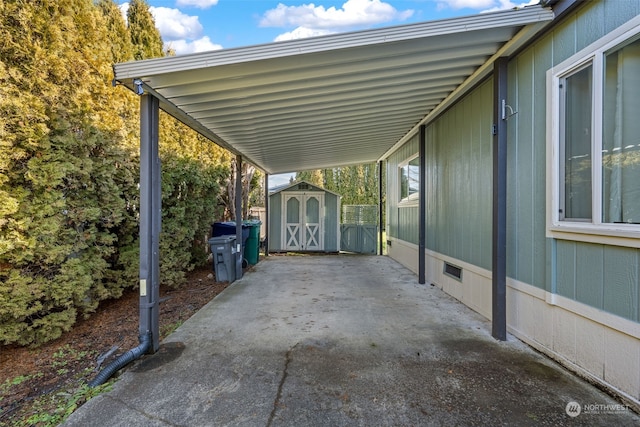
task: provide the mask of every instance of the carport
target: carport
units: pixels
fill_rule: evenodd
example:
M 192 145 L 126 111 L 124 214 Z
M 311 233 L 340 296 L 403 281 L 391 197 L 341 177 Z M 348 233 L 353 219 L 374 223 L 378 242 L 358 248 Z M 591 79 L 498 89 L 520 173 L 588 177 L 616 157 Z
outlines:
M 67 427 L 194 426 L 500 426 L 625 426 L 638 425 L 640 418 L 597 388 L 580 379 L 512 337 L 506 343 L 491 338 L 487 320 L 436 287 L 416 284 L 414 273 L 388 257 L 352 255 L 270 256 L 234 283 L 164 340 L 159 351 L 145 358 L 123 374 L 109 392 L 101 393 L 79 408 L 63 425 Z M 573 420 L 566 412 L 570 402 L 593 403 L 615 410 L 605 414 L 584 414 Z
M 506 66 L 508 58 L 555 18 L 550 8 L 537 5 L 519 9 L 452 19 L 188 55 L 116 64 L 114 81 L 140 94 L 141 149 L 140 266 L 140 340 L 148 343 L 145 351 L 155 352 L 159 347 L 158 330 L 160 201 L 160 165 L 158 155 L 158 116 L 161 109 L 236 155 L 238 171 L 243 162 L 249 162 L 268 174 L 378 162 L 416 133 L 423 135 L 424 125 L 444 111 L 469 89 L 494 74 L 494 127 L 486 130 L 494 135 L 493 318 L 493 336 L 503 341 L 506 337 L 505 305 L 506 155 Z M 420 198 L 419 264 L 418 282 L 424 283 L 425 200 Z M 424 151 L 421 147 L 421 186 L 425 183 Z M 236 212 L 241 212 L 241 197 L 236 195 Z M 241 217 L 235 221 L 241 228 Z

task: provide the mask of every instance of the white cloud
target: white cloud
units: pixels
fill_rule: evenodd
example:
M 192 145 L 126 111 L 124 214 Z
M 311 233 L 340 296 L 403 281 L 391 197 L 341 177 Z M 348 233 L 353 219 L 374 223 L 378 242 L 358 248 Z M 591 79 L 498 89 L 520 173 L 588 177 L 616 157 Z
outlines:
M 334 33 L 334 31 L 317 29 L 312 29 L 304 27 L 299 27 L 290 32 L 284 33 L 278 36 L 273 40 L 277 42 L 282 41 L 291 40 L 312 37 L 330 34 Z
M 130 3 L 126 2 L 119 5 L 119 8 L 123 17 L 126 22 L 127 20 L 127 13 L 129 8 L 129 4 Z
M 538 4 L 540 0 L 531 0 L 527 2 L 523 2 L 515 3 L 509 0 L 445 0 L 447 1 L 437 0 L 437 8 L 441 10 L 446 8 L 455 9 L 462 9 L 466 8 L 473 9 L 482 10 L 482 12 L 490 12 L 510 9 L 524 7 L 524 6 Z
M 162 7 L 156 7 L 150 6 L 149 10 L 152 16 L 165 44 L 165 49 L 171 49 L 178 55 L 183 54 L 199 52 L 222 49 L 221 45 L 212 42 L 208 36 L 203 36 L 203 26 L 199 21 L 199 17 L 185 14 L 178 9 Z M 189 2 L 192 4 L 216 4 L 218 0 L 178 0 L 183 3 Z M 124 3 L 119 6 L 126 21 L 129 3 Z
M 177 9 L 162 7 L 150 7 L 150 11 L 154 18 L 156 26 L 165 42 L 184 39 L 195 39 L 202 36 L 203 28 L 199 21 L 199 17 L 187 15 Z
M 528 2 L 515 3 L 508 0 L 499 0 L 499 5 L 482 11 L 483 12 L 491 12 L 503 10 L 508 10 L 516 8 L 521 8 L 527 6 L 538 4 L 540 0 L 531 0 Z
M 221 45 L 213 43 L 207 35 L 203 37 L 195 40 L 190 41 L 184 40 L 176 40 L 165 43 L 165 47 L 171 49 L 178 55 L 199 52 L 209 51 L 214 50 L 218 50 L 223 48 Z
M 389 4 L 379 0 L 347 0 L 339 9 L 332 7 L 316 6 L 312 3 L 298 6 L 290 6 L 280 3 L 277 7 L 266 12 L 260 22 L 261 27 L 298 27 L 292 31 L 279 36 L 276 40 L 306 37 L 323 34 L 397 20 L 402 21 L 413 15 L 414 10 L 399 11 Z
M 181 6 L 189 7 L 192 6 L 197 8 L 204 9 L 217 5 L 218 1 L 219 0 L 177 0 L 176 5 L 180 7 Z
M 495 0 L 447 0 L 445 1 L 438 1 L 438 9 L 444 9 L 448 8 L 455 9 L 462 9 L 466 8 L 475 9 L 482 9 L 494 6 L 495 4 Z

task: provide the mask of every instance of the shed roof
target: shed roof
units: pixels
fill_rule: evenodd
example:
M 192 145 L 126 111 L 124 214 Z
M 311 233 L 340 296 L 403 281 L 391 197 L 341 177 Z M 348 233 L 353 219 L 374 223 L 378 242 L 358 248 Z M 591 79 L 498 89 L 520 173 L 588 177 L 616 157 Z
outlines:
M 552 10 L 538 5 L 525 8 L 465 17 L 253 46 L 116 64 L 114 68 L 116 80 L 132 89 L 138 84 L 159 99 L 161 108 L 221 146 L 244 158 L 269 174 L 376 162 L 414 133 L 418 126 L 436 115 L 491 72 L 494 59 L 511 54 L 522 46 L 554 17 Z
M 297 181 L 293 183 L 287 183 L 272 189 L 270 192 L 270 196 L 277 194 L 281 192 L 292 190 L 298 191 L 300 184 L 306 185 L 308 188 L 304 190 L 299 190 L 300 191 L 309 191 L 324 192 L 332 194 L 340 198 L 343 197 L 339 194 L 303 180 L 304 181 Z

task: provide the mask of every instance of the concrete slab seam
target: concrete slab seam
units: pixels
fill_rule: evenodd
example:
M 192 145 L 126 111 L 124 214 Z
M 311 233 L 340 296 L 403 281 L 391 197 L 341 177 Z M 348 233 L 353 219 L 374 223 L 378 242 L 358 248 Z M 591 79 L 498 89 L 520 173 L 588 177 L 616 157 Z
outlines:
M 105 395 L 105 397 L 120 404 L 134 412 L 136 412 L 146 418 L 150 420 L 154 420 L 159 421 L 169 426 L 174 427 L 182 427 L 178 425 L 154 415 L 145 412 L 133 407 L 126 402 L 120 399 Z
M 285 362 L 282 376 L 278 386 L 276 397 L 274 401 L 273 407 L 271 412 L 267 423 L 267 427 L 270 427 L 275 417 L 282 395 L 282 390 L 285 382 L 288 375 L 288 368 L 292 358 L 292 353 L 299 343 L 298 342 L 288 350 L 285 356 Z

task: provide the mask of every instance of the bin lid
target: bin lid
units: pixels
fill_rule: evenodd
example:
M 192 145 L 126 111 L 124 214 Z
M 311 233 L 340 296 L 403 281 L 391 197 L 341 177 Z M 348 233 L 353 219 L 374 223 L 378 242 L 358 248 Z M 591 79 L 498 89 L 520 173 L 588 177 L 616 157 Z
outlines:
M 227 221 L 223 222 L 216 222 L 212 223 L 212 226 L 217 227 L 215 226 L 232 227 L 236 227 L 236 222 L 234 221 Z M 246 224 L 246 221 L 243 221 L 242 228 L 247 228 L 250 226 Z
M 236 237 L 235 235 L 221 235 L 223 236 L 218 236 L 210 238 L 208 241 L 210 244 L 214 244 L 227 243 L 233 241 L 235 241 Z

